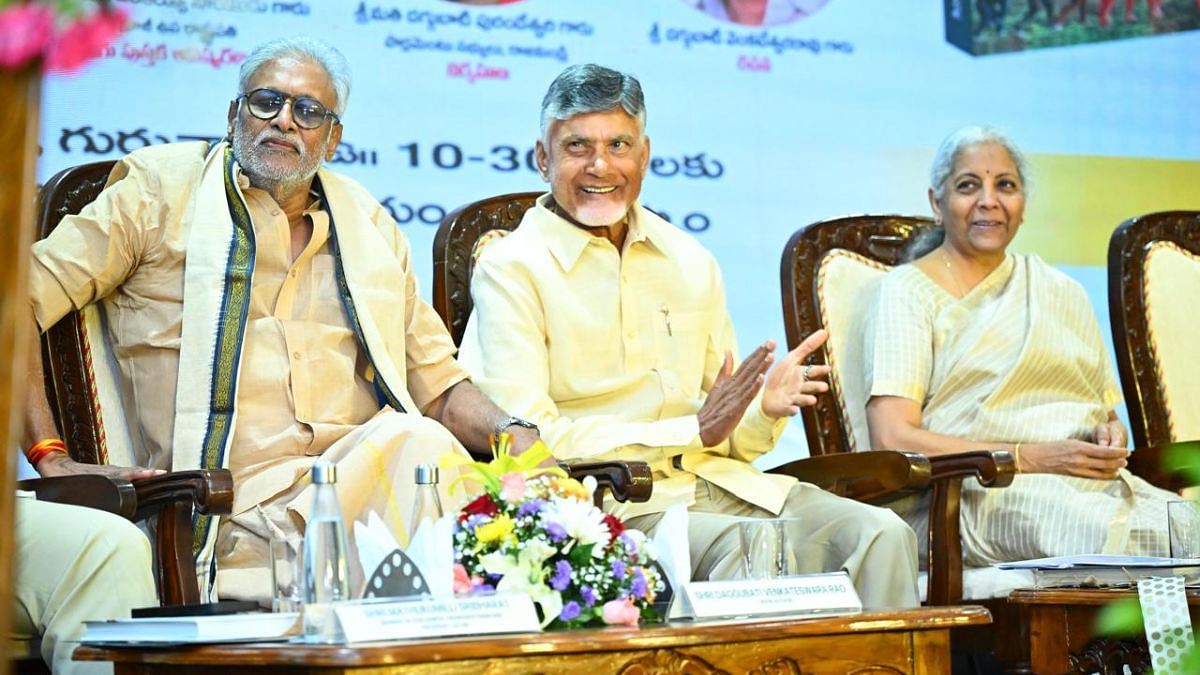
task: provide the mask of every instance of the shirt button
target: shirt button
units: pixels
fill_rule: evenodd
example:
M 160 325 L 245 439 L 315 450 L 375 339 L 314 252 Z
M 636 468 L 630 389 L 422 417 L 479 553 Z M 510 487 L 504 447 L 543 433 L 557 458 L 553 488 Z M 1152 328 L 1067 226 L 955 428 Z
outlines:
M 296 270 L 292 270 L 290 273 L 290 275 L 292 278 L 296 278 L 298 273 L 297 272 Z
M 281 211 L 277 209 L 273 209 L 271 212 L 271 216 L 276 216 L 280 215 Z
M 301 353 L 298 351 L 292 353 L 292 355 L 295 360 L 300 360 L 301 358 Z

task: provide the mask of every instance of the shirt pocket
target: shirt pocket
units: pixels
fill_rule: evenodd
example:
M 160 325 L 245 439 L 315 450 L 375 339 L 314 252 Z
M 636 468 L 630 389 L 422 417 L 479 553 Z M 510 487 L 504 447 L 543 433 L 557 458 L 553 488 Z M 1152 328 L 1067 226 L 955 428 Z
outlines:
M 657 348 L 657 365 L 665 380 L 674 380 L 674 384 L 686 397 L 699 397 L 711 337 L 712 318 L 710 313 L 701 311 L 677 312 L 660 311 L 656 313 L 654 325 Z

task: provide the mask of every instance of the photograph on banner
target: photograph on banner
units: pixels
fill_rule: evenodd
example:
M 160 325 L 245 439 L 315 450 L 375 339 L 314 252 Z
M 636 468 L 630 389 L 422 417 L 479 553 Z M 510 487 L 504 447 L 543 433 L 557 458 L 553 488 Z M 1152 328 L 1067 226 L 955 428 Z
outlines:
M 1200 29 L 1200 2 L 1193 0 L 1072 0 L 1057 5 L 1053 0 L 1029 0 L 1022 2 L 1002 0 L 945 0 L 946 40 L 970 54 L 981 55 L 1151 36 Z

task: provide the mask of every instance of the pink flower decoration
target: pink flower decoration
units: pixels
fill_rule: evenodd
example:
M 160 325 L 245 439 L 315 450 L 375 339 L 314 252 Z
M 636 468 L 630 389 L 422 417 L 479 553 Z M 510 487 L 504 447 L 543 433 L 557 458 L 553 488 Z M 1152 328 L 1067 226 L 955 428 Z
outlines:
M 465 568 L 462 564 L 457 563 L 453 565 L 453 591 L 456 595 L 469 594 L 472 590 L 472 585 L 471 580 Z
M 636 627 L 640 619 L 640 610 L 634 606 L 632 598 L 627 597 L 622 599 L 614 599 L 604 604 L 603 609 L 603 619 L 606 624 L 617 625 L 621 624 Z
M 506 501 L 510 503 L 519 503 L 524 497 L 526 486 L 526 480 L 523 474 L 516 472 L 501 475 L 501 497 Z
M 54 16 L 52 9 L 48 6 L 36 3 L 19 3 L 0 10 L 0 68 L 9 69 L 19 68 L 41 54 L 51 42 L 53 36 Z
M 77 70 L 85 63 L 101 55 L 114 38 L 124 31 L 128 22 L 128 12 L 122 8 L 110 8 L 96 12 L 73 23 L 56 36 L 49 48 L 46 63 L 46 71 L 72 72 Z

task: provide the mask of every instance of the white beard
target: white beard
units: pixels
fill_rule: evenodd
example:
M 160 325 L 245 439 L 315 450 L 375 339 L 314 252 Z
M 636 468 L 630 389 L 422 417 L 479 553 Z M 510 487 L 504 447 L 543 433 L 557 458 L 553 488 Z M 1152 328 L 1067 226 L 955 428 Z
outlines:
M 269 126 L 263 129 L 256 137 L 252 138 L 248 130 L 239 123 L 235 128 L 232 140 L 232 147 L 235 160 L 250 179 L 252 184 L 273 194 L 278 201 L 280 193 L 286 193 L 296 186 L 306 185 L 318 171 L 328 147 L 329 137 L 328 134 L 318 152 L 309 154 L 298 135 L 285 134 Z M 298 147 L 299 163 L 293 168 L 288 168 L 263 157 L 264 150 L 259 143 L 268 138 L 284 139 Z

